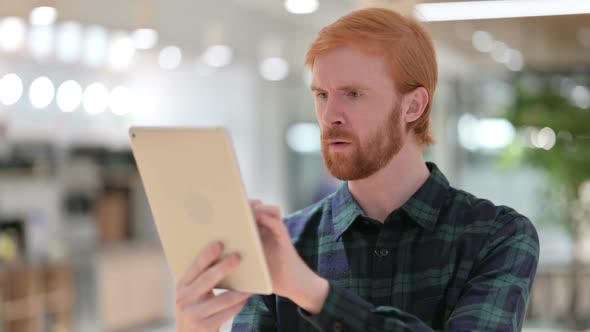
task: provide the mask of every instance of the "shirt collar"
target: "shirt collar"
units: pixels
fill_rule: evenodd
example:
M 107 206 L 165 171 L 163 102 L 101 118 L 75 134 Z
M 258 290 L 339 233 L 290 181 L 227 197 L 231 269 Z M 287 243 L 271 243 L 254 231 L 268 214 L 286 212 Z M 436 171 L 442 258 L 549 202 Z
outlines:
M 430 175 L 425 182 L 401 208 L 409 217 L 422 227 L 428 230 L 433 230 L 439 217 L 440 211 L 448 196 L 449 183 L 447 179 L 434 163 L 428 161 L 426 164 L 430 171 Z
M 353 197 L 349 190 L 347 181 L 342 183 L 342 184 L 335 194 L 332 201 L 332 217 L 336 239 L 339 239 L 341 236 L 358 216 L 364 215 L 364 213 Z
M 441 208 L 445 201 L 448 195 L 449 183 L 444 175 L 433 162 L 427 162 L 426 164 L 430 172 L 429 176 L 425 182 L 400 209 L 406 213 L 410 219 L 414 221 L 420 226 L 428 230 L 433 230 L 436 224 Z M 348 187 L 348 183 L 344 182 L 337 191 L 334 196 L 332 202 L 332 216 L 335 234 L 337 239 L 346 231 L 358 216 L 364 216 L 364 213 L 350 192 Z

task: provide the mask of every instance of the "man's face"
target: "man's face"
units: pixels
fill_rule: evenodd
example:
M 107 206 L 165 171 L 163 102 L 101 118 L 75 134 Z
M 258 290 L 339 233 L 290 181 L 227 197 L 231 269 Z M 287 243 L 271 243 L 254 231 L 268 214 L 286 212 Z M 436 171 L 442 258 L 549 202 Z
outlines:
M 321 129 L 322 152 L 327 168 L 333 176 L 341 180 L 356 180 L 368 177 L 384 167 L 399 151 L 404 143 L 400 104 L 387 63 L 382 57 L 368 55 L 349 47 L 342 47 L 319 54 L 315 59 L 313 69 L 312 91 L 315 97 L 316 116 Z

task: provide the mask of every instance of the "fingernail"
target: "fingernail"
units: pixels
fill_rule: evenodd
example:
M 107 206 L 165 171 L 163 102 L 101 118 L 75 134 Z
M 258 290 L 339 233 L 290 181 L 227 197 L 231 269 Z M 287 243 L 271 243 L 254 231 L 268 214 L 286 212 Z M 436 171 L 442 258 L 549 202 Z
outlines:
M 235 253 L 231 255 L 232 257 L 231 256 L 232 260 L 233 260 L 237 262 L 239 262 L 241 258 L 241 255 L 239 253 Z
M 223 248 L 223 243 L 221 242 L 216 242 L 215 244 L 214 242 L 213 249 L 215 251 L 221 251 Z

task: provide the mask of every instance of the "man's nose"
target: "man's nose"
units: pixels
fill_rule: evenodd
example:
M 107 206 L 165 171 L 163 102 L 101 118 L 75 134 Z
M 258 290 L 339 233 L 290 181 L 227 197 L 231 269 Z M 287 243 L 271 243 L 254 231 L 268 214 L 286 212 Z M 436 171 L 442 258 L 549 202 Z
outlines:
M 341 106 L 335 98 L 329 98 L 325 104 L 325 108 L 323 114 L 322 120 L 325 126 L 336 126 L 341 125 L 345 123 L 344 114 L 343 110 Z

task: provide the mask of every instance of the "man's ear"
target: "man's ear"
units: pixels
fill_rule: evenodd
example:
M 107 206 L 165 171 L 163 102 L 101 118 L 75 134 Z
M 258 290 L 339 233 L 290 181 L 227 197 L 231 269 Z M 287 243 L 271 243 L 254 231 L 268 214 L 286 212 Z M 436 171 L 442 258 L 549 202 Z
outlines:
M 408 93 L 404 98 L 406 107 L 403 114 L 405 122 L 408 123 L 414 122 L 420 118 L 426 109 L 429 102 L 429 96 L 427 90 L 423 87 L 419 87 Z

